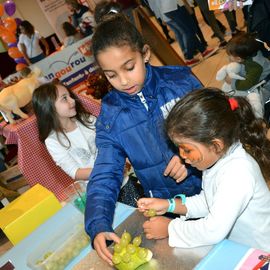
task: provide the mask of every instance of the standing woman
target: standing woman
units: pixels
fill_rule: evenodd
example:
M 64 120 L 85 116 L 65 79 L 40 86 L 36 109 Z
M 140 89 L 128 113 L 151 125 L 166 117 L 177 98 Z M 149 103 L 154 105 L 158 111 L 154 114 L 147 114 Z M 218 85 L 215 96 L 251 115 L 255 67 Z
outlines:
M 21 33 L 19 37 L 18 47 L 21 51 L 23 54 L 26 61 L 29 65 L 37 62 L 43 59 L 48 55 L 49 55 L 49 46 L 46 40 L 40 35 L 38 31 L 35 30 L 33 25 L 28 21 L 27 22 L 26 20 L 21 23 L 19 27 Z M 46 56 L 44 53 L 41 47 L 40 46 L 39 41 L 44 45 Z

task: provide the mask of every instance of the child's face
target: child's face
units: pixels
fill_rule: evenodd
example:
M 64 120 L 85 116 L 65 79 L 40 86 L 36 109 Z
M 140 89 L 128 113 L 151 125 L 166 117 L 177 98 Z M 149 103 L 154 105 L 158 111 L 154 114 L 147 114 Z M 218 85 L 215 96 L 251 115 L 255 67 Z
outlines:
M 199 170 L 203 171 L 210 167 L 217 162 L 218 159 L 222 156 L 221 152 L 217 153 L 216 148 L 213 146 L 207 146 L 201 143 L 196 142 L 190 139 L 186 139 L 186 138 L 181 137 L 179 138 L 174 138 L 173 141 L 175 142 L 179 149 L 179 153 L 181 157 L 185 160 L 185 163 L 189 164 L 194 167 L 195 167 Z
M 57 98 L 55 102 L 55 107 L 60 121 L 69 118 L 74 117 L 76 114 L 75 100 L 74 99 L 70 97 L 70 95 L 68 91 L 65 87 L 61 85 L 57 85 Z
M 124 92 L 130 95 L 134 95 L 141 91 L 143 87 L 146 74 L 145 62 L 149 59 L 151 51 L 147 50 L 143 57 L 139 51 L 134 51 L 128 46 L 123 46 L 121 47 L 110 47 L 99 53 L 97 57 L 98 62 L 108 80 L 115 89 L 119 91 Z

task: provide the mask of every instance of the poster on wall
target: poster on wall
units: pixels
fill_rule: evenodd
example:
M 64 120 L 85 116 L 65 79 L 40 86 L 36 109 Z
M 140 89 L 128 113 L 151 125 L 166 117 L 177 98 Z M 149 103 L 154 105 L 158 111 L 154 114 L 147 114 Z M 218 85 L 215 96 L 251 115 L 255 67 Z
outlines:
M 51 25 L 59 39 L 60 40 L 62 41 L 65 36 L 62 27 L 63 22 L 68 21 L 69 12 L 66 5 L 65 4 L 65 0 L 36 0 L 38 3 L 41 9 L 44 13 L 48 21 Z
M 93 57 L 90 49 L 91 43 L 91 37 L 87 37 L 60 51 L 55 53 L 39 62 L 34 65 L 41 69 L 43 75 L 46 79 L 50 80 L 55 79 L 59 79 L 62 83 L 68 87 L 73 88 L 86 80 L 89 74 L 95 71 L 97 67 Z

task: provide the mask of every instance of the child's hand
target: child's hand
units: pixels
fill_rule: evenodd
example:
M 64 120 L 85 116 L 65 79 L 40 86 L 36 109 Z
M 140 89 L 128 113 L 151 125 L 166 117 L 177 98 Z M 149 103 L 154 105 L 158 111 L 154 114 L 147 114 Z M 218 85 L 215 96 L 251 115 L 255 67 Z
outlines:
M 110 240 L 116 242 L 114 243 L 119 243 L 120 241 L 120 239 L 115 233 L 111 232 L 102 232 L 98 234 L 95 236 L 93 244 L 94 244 L 94 247 L 99 257 L 108 263 L 108 264 L 113 265 L 112 260 L 112 255 L 106 245 L 106 240 Z
M 182 181 L 186 178 L 187 174 L 187 170 L 185 166 L 182 162 L 179 156 L 176 155 L 172 157 L 172 158 L 168 164 L 164 172 L 165 177 L 166 176 L 169 176 L 175 179 L 177 183 L 178 183 Z
M 171 220 L 171 219 L 164 217 L 154 217 L 144 223 L 143 225 L 144 231 L 145 234 L 147 239 L 160 239 L 167 238 L 169 234 L 168 233 L 168 227 Z
M 145 212 L 150 209 L 154 209 L 155 210 L 157 215 L 161 215 L 167 212 L 168 207 L 169 205 L 168 201 L 164 199 L 152 198 L 140 198 L 137 203 L 139 211 L 144 213 L 145 216 L 147 216 L 147 214 Z

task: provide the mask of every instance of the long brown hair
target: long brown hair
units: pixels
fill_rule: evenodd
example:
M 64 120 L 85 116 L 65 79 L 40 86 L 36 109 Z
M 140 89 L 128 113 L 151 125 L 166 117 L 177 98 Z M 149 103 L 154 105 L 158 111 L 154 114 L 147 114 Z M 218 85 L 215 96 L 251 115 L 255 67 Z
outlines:
M 69 145 L 66 148 L 70 147 L 70 143 L 59 120 L 56 110 L 55 105 L 56 100 L 58 96 L 57 86 L 62 84 L 58 82 L 51 82 L 42 85 L 35 90 L 33 94 L 32 101 L 34 112 L 36 116 L 37 120 L 40 141 L 44 142 L 51 132 L 55 131 L 60 144 L 64 145 L 59 138 L 59 134 L 63 134 L 68 141 Z M 70 90 L 64 86 L 68 91 L 70 95 L 75 101 L 75 106 L 77 114 L 73 117 L 78 121 L 85 126 L 89 128 L 89 126 L 91 123 L 89 119 L 90 113 L 86 111 L 84 107 L 81 104 L 77 96 Z
M 204 88 L 190 93 L 178 102 L 170 112 L 165 124 L 169 137 L 172 138 L 179 135 L 207 145 L 211 145 L 214 139 L 221 139 L 225 147 L 225 151 L 234 143 L 240 140 L 246 150 L 258 163 L 266 180 L 270 181 L 270 142 L 266 136 L 269 126 L 263 119 L 256 118 L 248 101 L 242 97 L 235 97 L 238 104 L 238 108 L 232 111 L 229 101 L 229 97 L 224 94 L 221 90 L 212 88 Z

